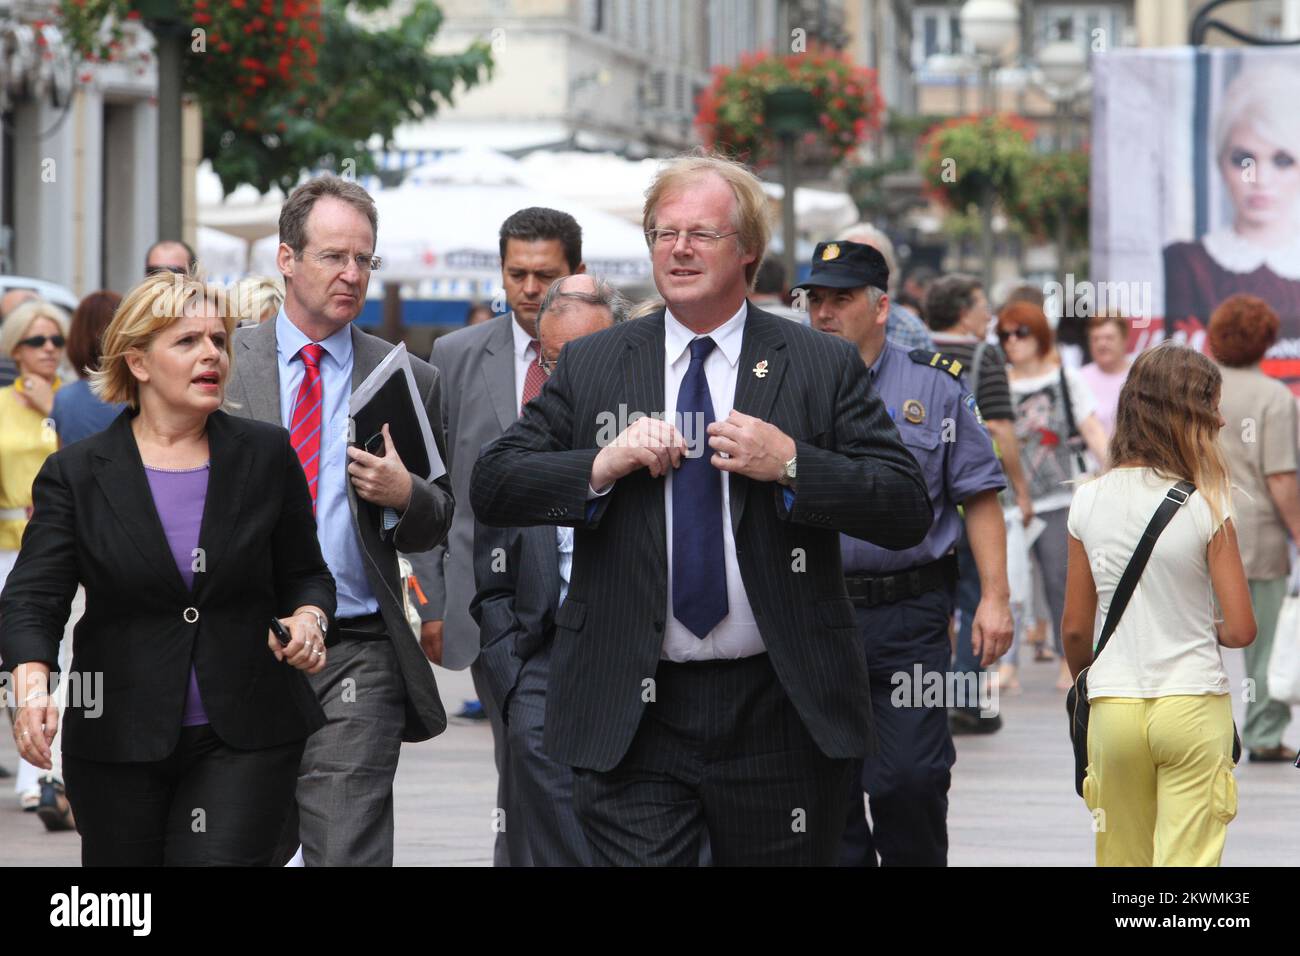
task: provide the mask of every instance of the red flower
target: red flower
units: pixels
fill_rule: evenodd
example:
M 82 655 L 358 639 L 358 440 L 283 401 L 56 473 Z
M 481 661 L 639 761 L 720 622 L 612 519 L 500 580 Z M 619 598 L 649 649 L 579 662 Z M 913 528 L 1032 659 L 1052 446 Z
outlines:
M 204 13 L 196 13 L 193 17 L 194 24 L 205 25 L 211 22 L 213 18 L 209 15 Z
M 277 21 L 275 25 L 275 32 L 278 34 L 282 34 L 286 32 L 287 28 L 287 24 L 283 21 Z
M 234 9 L 241 10 L 245 8 L 246 4 L 246 0 L 230 0 L 230 4 Z

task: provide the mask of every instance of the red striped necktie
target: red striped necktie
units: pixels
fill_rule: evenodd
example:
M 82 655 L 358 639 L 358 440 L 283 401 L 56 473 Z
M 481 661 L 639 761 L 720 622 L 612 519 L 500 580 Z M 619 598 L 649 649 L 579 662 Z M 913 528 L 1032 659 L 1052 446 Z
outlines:
M 539 364 L 540 348 L 537 340 L 532 340 L 529 349 L 533 357 L 531 362 L 527 367 L 521 402 L 520 415 L 525 406 L 539 395 L 547 376 Z
M 291 441 L 301 462 L 312 498 L 314 512 L 316 503 L 319 465 L 321 418 L 323 391 L 319 365 L 324 349 L 320 344 L 310 343 L 299 350 L 304 366 L 304 376 L 293 406 L 290 429 Z

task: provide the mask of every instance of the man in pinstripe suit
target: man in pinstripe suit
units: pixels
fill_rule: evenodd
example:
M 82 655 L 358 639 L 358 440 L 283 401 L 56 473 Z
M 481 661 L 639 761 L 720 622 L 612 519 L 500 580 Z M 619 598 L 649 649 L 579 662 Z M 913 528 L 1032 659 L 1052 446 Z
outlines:
M 737 163 L 693 156 L 668 164 L 647 193 L 644 221 L 664 310 L 571 343 L 541 394 L 475 465 L 470 494 L 477 519 L 490 526 L 571 525 L 576 528 L 570 593 L 556 614 L 544 742 L 551 757 L 573 767 L 575 808 L 598 863 L 694 865 L 705 832 L 717 864 L 833 864 L 845 816 L 853 761 L 866 755 L 871 727 L 867 664 L 841 574 L 839 531 L 896 550 L 917 545 L 933 519 L 923 477 L 869 383 L 865 367 L 849 344 L 750 307 L 745 299 L 768 239 L 764 195 L 756 178 Z

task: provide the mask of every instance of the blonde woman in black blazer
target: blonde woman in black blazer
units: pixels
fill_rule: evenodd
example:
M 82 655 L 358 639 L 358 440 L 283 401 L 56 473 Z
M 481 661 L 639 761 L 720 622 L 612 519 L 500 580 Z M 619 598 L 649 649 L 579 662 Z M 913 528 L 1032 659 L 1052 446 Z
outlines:
M 126 297 L 105 334 L 103 362 L 92 383 L 100 398 L 129 405 L 107 430 L 51 455 L 34 483 L 34 511 L 17 562 L 0 596 L 0 655 L 14 675 L 18 706 L 13 734 L 21 756 L 46 769 L 59 717 L 49 687 L 71 601 L 79 582 L 86 590 L 86 613 L 76 627 L 62 746 L 67 791 L 82 838 L 85 865 L 264 865 L 269 862 L 294 794 L 299 760 L 307 737 L 325 722 L 306 676 L 325 667 L 324 634 L 335 607 L 335 585 L 316 542 L 312 497 L 286 430 L 221 412 L 236 316 L 219 315 L 204 286 L 193 278 L 166 273 L 148 278 Z M 275 616 L 292 638 L 283 649 L 268 624 Z

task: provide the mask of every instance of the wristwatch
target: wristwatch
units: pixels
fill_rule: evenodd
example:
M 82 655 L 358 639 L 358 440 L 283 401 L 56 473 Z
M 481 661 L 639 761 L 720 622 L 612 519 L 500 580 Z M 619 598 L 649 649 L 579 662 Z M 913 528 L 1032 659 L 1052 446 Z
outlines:
M 328 622 L 324 615 L 314 610 L 310 610 L 306 612 L 311 614 L 316 620 L 322 636 L 326 636 Z
M 797 454 L 784 464 L 782 476 L 778 482 L 787 487 L 792 486 L 796 478 L 796 472 Z

